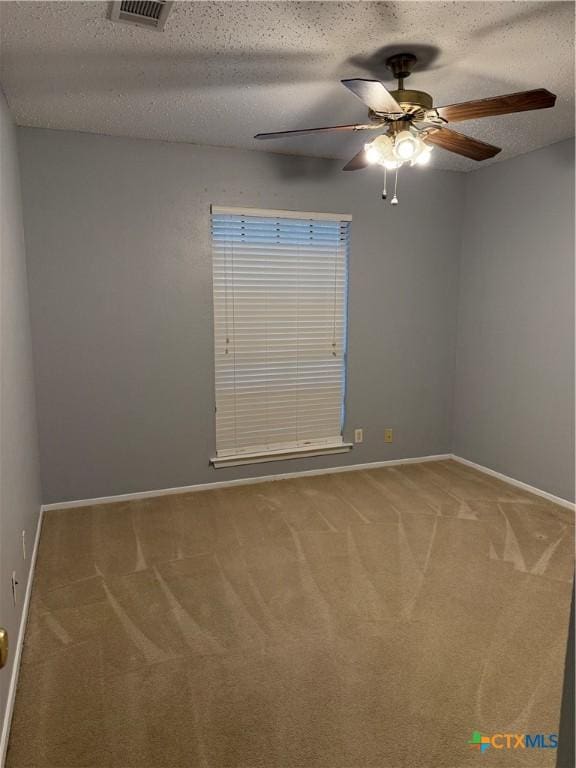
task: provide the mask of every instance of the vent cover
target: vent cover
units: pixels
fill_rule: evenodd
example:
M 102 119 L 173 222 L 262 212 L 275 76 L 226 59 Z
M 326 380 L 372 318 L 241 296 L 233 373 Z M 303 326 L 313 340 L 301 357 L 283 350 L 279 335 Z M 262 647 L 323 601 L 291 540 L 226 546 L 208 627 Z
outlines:
M 163 29 L 172 5 L 171 0 L 114 0 L 111 4 L 111 13 L 110 17 L 112 21 L 121 21 L 159 30 Z

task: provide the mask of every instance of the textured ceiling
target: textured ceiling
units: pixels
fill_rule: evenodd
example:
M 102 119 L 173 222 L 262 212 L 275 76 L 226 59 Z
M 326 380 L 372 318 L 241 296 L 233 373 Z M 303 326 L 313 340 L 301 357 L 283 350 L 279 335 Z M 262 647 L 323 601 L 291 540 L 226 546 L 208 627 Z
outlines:
M 251 137 L 257 132 L 365 121 L 366 109 L 338 82 L 343 77 L 389 77 L 380 60 L 392 48 L 420 51 L 427 65 L 406 83 L 433 94 L 436 106 L 544 86 L 559 95 L 555 109 L 457 124 L 456 129 L 504 148 L 493 162 L 574 136 L 574 2 L 283 2 L 175 2 L 163 33 L 108 21 L 108 2 L 0 2 L 1 52 L 0 79 L 18 124 L 25 125 L 347 159 L 361 147 L 366 134 L 337 134 L 258 143 Z M 433 163 L 438 167 L 467 171 L 479 165 L 436 148 Z

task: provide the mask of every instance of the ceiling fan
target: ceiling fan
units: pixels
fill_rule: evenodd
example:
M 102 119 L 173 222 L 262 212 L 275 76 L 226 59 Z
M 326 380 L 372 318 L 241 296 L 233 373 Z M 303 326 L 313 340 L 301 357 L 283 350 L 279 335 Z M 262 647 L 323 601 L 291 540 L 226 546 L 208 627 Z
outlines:
M 386 64 L 398 82 L 397 89 L 389 92 L 379 80 L 347 79 L 340 81 L 368 107 L 368 123 L 354 124 L 257 134 L 255 139 L 272 139 L 326 132 L 377 131 L 378 135 L 364 146 L 344 167 L 345 171 L 359 170 L 371 164 L 380 164 L 385 170 L 396 170 L 404 164 L 426 164 L 430 157 L 431 149 L 435 146 L 477 161 L 488 159 L 501 152 L 500 148 L 447 128 L 448 123 L 553 107 L 557 97 L 543 88 L 434 108 L 432 96 L 426 92 L 404 89 L 404 80 L 411 74 L 417 63 L 417 57 L 411 53 L 399 53 L 386 58 Z M 398 202 L 395 194 L 392 203 Z

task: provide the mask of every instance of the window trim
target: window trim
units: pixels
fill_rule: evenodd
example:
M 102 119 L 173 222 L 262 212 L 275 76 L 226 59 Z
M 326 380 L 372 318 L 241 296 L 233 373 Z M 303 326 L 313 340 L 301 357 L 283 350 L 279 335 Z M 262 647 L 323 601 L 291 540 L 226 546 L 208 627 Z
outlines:
M 211 205 L 211 214 L 219 214 L 242 215 L 271 218 L 276 218 L 280 217 L 285 218 L 322 220 L 335 221 L 345 221 L 352 222 L 352 214 L 343 214 L 305 211 L 298 211 L 275 209 L 262 209 L 246 207 L 232 207 Z
M 241 455 L 237 454 L 228 456 L 214 457 L 210 459 L 210 464 L 217 468 L 229 467 L 283 460 L 312 457 L 324 455 L 347 453 L 354 448 L 353 443 L 340 443 L 329 446 L 316 446 L 312 445 L 300 448 L 278 449 L 269 452 L 265 452 Z

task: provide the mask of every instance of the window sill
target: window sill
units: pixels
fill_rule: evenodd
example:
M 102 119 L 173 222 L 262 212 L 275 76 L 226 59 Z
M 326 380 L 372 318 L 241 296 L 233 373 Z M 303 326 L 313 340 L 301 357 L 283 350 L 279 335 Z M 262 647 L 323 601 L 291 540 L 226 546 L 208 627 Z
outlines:
M 211 458 L 210 462 L 216 469 L 220 468 L 275 461 L 318 456 L 333 454 L 346 453 L 353 448 L 353 443 L 343 443 L 330 446 L 308 446 L 296 449 L 292 448 L 270 452 L 265 452 L 250 454 L 240 454 Z

